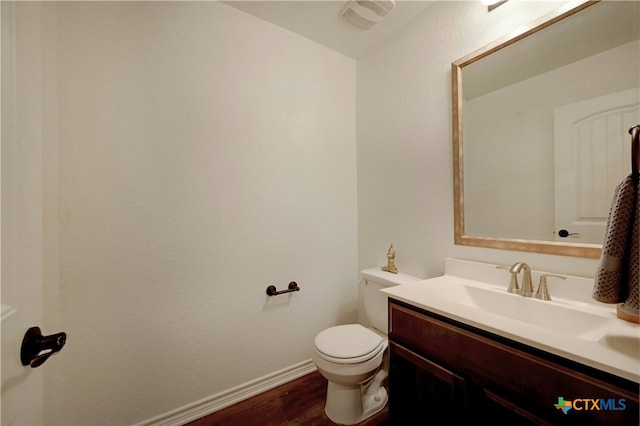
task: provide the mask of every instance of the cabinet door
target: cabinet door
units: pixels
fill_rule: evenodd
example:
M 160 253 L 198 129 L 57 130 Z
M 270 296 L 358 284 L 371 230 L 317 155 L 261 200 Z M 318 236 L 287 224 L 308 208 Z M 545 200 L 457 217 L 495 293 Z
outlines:
M 450 371 L 393 342 L 390 342 L 391 359 L 389 379 L 390 383 L 390 400 L 389 404 L 391 424 L 404 426 L 432 424 L 437 425 L 459 425 L 468 424 L 467 419 L 466 387 L 464 379 Z
M 553 424 L 541 418 L 535 414 L 523 408 L 520 404 L 514 403 L 509 399 L 495 393 L 487 389 L 482 389 L 478 405 L 482 416 L 486 420 L 496 424 L 506 424 L 512 426 L 553 426 Z
M 639 426 L 639 388 L 638 384 L 599 371 L 540 351 L 527 350 L 526 346 L 512 343 L 507 339 L 494 337 L 490 334 L 425 311 L 420 311 L 392 302 L 390 306 L 390 340 L 405 347 L 416 349 L 414 355 L 444 371 L 437 377 L 464 377 L 465 412 L 474 423 L 483 418 L 492 421 L 503 418 L 505 424 L 517 425 L 592 426 Z M 571 401 L 574 406 L 567 414 L 557 408 L 557 402 L 561 397 L 567 402 Z M 440 378 L 441 382 L 452 384 L 456 380 Z M 404 373 L 408 380 L 419 381 L 417 377 L 410 377 L 410 373 Z M 401 388 L 403 383 L 391 381 Z

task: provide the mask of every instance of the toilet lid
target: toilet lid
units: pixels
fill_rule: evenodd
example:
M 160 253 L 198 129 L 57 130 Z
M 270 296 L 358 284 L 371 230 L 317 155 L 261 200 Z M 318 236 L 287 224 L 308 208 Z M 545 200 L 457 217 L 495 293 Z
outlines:
M 335 359 L 345 360 L 345 361 L 362 357 L 372 353 L 375 355 L 384 345 L 384 340 L 381 336 L 359 324 L 349 324 L 329 328 L 324 330 L 317 335 L 315 339 L 315 345 L 316 349 L 319 353 Z

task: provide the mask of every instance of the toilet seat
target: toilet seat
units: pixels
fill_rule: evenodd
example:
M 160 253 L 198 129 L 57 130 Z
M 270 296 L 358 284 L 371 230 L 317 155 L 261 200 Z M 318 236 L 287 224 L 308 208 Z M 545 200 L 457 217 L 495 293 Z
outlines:
M 384 338 L 360 324 L 349 324 L 329 328 L 324 330 L 317 335 L 315 339 L 315 348 L 318 356 L 328 361 L 343 364 L 352 364 L 364 362 L 374 357 L 387 347 L 387 342 Z

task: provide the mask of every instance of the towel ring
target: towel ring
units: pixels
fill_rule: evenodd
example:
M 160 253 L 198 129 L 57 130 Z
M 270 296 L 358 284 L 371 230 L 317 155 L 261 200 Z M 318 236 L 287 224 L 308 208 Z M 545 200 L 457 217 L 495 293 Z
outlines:
M 632 173 L 637 183 L 639 174 L 638 168 L 640 160 L 639 158 L 640 152 L 639 144 L 640 146 L 640 124 L 634 126 L 629 129 L 629 133 L 632 137 L 631 157 L 632 165 Z

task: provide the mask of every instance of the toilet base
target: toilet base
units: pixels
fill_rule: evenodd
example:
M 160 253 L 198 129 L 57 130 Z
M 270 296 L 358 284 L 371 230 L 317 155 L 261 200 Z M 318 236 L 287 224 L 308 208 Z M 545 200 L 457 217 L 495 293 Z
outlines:
M 354 425 L 379 412 L 384 408 L 388 400 L 388 395 L 386 390 L 383 386 L 379 386 L 380 381 L 373 380 L 365 384 L 355 387 L 343 386 L 332 382 L 328 382 L 327 391 L 327 398 L 325 406 L 325 412 L 327 416 L 332 422 L 342 425 Z

